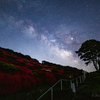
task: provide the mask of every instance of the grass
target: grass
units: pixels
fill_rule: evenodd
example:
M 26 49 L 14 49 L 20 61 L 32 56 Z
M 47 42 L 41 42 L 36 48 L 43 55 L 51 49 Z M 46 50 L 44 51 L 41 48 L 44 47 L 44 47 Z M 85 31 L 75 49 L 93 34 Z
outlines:
M 92 72 L 88 74 L 87 79 L 89 81 L 89 85 L 87 87 L 84 91 L 89 92 L 100 92 L 100 72 Z
M 76 93 L 77 94 L 75 98 L 73 99 L 76 100 L 100 100 L 100 72 L 91 72 L 86 75 L 86 79 L 85 82 L 87 82 L 82 84 L 87 86 L 83 88 L 78 90 Z

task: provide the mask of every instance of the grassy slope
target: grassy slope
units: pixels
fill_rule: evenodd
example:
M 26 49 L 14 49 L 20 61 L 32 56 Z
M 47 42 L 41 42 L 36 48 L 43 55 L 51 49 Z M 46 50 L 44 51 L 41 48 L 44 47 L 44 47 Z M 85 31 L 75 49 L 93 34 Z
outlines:
M 75 98 L 74 96 L 74 100 L 100 100 L 100 72 L 91 72 L 89 73 L 88 73 L 84 84 L 82 86 L 86 85 L 87 86 L 83 88 L 78 90 L 76 93 L 77 94 Z
M 87 79 L 86 79 L 89 84 L 88 85 L 83 91 L 86 92 L 90 93 L 88 92 L 93 93 L 100 92 L 100 72 L 92 72 L 87 74 Z

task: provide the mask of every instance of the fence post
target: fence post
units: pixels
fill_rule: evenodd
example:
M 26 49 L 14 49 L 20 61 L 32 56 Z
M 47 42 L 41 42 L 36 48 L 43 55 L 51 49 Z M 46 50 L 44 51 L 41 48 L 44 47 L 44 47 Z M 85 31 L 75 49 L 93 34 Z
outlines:
M 78 80 L 76 78 L 76 84 L 78 88 Z
M 84 74 L 82 77 L 83 83 L 85 79 L 84 78 Z
M 75 92 L 76 92 L 75 83 L 72 83 L 72 91 Z
M 72 81 L 70 81 L 71 87 L 72 90 Z
M 72 91 L 74 95 L 75 98 L 76 95 L 76 90 L 75 83 L 72 83 Z
M 80 78 L 80 83 L 82 83 L 81 79 L 81 75 Z
M 84 80 L 86 77 L 86 72 L 84 70 Z
M 61 84 L 61 89 L 62 91 L 62 86 L 63 84 L 62 83 L 63 79 L 61 79 L 58 81 L 50 88 L 37 99 L 38 100 L 42 97 L 49 91 L 51 90 L 51 100 L 53 100 L 53 87 L 57 84 L 58 84 L 59 81 Z M 76 85 L 78 86 L 79 85 L 78 78 L 80 79 L 80 83 L 82 83 L 82 79 L 85 80 L 86 76 L 85 74 L 86 74 L 86 71 L 84 75 L 83 75 L 76 78 Z M 76 93 L 76 89 L 74 88 L 72 87 L 74 87 L 75 83 L 74 84 L 73 86 L 73 83 L 72 81 L 75 79 L 69 80 L 67 81 L 70 81 L 71 86 L 71 90 L 72 88 L 74 93 Z M 82 76 L 84 78 L 81 79 Z
M 61 85 L 61 91 L 62 89 L 62 80 L 60 81 Z
M 53 100 L 53 88 L 51 88 L 51 100 Z
M 86 76 L 86 71 L 81 72 L 83 73 L 84 77 L 85 80 Z

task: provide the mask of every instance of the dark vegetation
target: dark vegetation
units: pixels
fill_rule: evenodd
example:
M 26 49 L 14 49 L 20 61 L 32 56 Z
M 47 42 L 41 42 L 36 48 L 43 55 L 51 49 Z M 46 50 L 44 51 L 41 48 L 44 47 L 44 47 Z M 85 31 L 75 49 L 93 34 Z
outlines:
M 99 93 L 100 96 L 100 73 L 96 71 L 93 72 L 91 72 L 87 74 L 87 80 L 89 83 L 87 87 L 87 88 L 84 89 L 83 92 L 94 93 Z
M 0 46 L 0 98 L 9 96 L 13 96 L 15 94 L 17 95 L 12 98 L 9 99 L 12 100 L 15 98 L 16 98 L 16 100 L 35 100 L 49 88 L 60 79 L 72 79 L 79 76 L 83 74 L 82 71 L 84 70 L 80 70 L 76 68 L 69 66 L 64 66 L 50 62 L 46 61 L 42 61 L 42 63 L 41 63 L 36 59 L 32 58 L 28 55 L 24 55 L 22 54 L 9 49 L 1 48 Z M 77 92 L 77 97 L 73 99 L 78 100 L 83 100 L 85 97 L 85 100 L 89 100 L 90 97 L 91 99 L 92 100 L 96 99 L 92 97 L 92 95 L 97 96 L 96 93 L 99 93 L 100 96 L 100 42 L 95 40 L 88 40 L 84 42 L 78 51 L 76 51 L 76 52 L 85 63 L 87 65 L 91 63 L 93 63 L 95 68 L 96 68 L 96 71 L 94 72 L 87 73 L 87 75 L 86 82 L 88 83 L 86 87 L 81 90 Z M 68 86 L 70 86 L 70 84 L 68 83 L 63 83 L 63 89 L 64 89 Z M 60 84 L 58 84 L 54 89 L 57 93 L 58 87 L 59 89 Z M 4 98 L 0 100 L 8 100 L 8 97 L 7 99 Z M 57 95 L 58 97 L 58 94 L 54 94 Z M 65 93 L 66 95 L 66 92 Z M 24 97 L 26 98 L 23 98 Z M 27 98 L 28 96 L 28 99 Z
M 88 40 L 84 42 L 81 46 L 78 51 L 75 52 L 79 55 L 77 56 L 80 56 L 80 60 L 81 58 L 84 62 L 85 61 L 86 66 L 87 65 L 91 63 L 93 63 L 94 66 L 97 71 L 100 71 L 100 41 L 99 41 L 92 39 L 93 40 Z
M 87 76 L 86 80 L 88 83 L 87 87 L 85 88 L 81 91 L 79 91 L 79 94 L 86 94 L 80 97 L 82 98 L 79 98 L 83 100 L 85 96 L 86 97 L 89 99 L 94 100 L 99 100 L 100 98 L 100 41 L 99 41 L 92 39 L 90 40 L 88 40 L 83 43 L 82 44 L 78 51 L 76 51 L 76 52 L 80 58 L 81 59 L 86 62 L 84 63 L 87 65 L 93 63 L 94 67 L 95 67 L 96 71 L 88 73 Z M 78 98 L 76 99 L 78 100 Z
M 64 66 L 56 64 L 46 61 L 42 61 L 42 63 L 41 63 L 36 59 L 32 58 L 28 55 L 24 55 L 20 53 L 16 52 L 13 51 L 13 50 L 2 48 L 0 46 L 0 96 L 8 95 L 16 93 L 21 93 L 27 91 L 27 92 L 32 90 L 36 91 L 41 88 L 44 89 L 48 89 L 44 87 L 49 87 L 49 88 L 60 79 L 71 79 L 79 76 L 82 75 L 82 70 L 80 70 L 76 68 L 68 66 Z M 68 77 L 71 75 L 73 77 Z

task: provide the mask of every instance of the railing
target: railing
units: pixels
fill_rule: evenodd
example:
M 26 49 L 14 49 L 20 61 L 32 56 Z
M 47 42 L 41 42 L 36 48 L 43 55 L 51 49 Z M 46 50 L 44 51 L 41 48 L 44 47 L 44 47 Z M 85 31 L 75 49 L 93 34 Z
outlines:
M 61 79 L 58 81 L 51 87 L 44 93 L 36 100 L 40 100 L 47 92 L 51 90 L 51 100 L 53 100 L 53 87 L 60 82 L 61 86 L 61 91 L 63 89 L 62 85 L 62 81 L 70 81 L 72 91 L 75 92 L 75 86 L 73 83 L 74 80 L 76 80 L 76 84 L 77 88 L 79 84 L 78 83 L 78 77 L 80 79 L 80 83 L 84 82 L 86 77 L 86 72 L 84 70 L 84 74 L 80 76 L 75 78 L 76 79 L 69 80 L 65 79 Z M 74 85 L 74 87 L 72 86 Z

